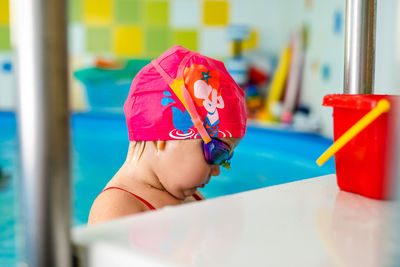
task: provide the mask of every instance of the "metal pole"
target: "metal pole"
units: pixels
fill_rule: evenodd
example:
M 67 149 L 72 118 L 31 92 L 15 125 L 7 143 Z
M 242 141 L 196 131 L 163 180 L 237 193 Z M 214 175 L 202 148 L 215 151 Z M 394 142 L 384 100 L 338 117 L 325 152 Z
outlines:
M 69 131 L 69 125 L 67 87 L 67 45 L 66 0 L 13 0 L 11 4 L 12 10 L 12 40 L 16 50 L 16 56 L 17 82 L 19 91 L 18 100 L 18 120 L 21 156 L 22 178 L 22 212 L 24 239 L 22 258 L 26 265 L 35 267 L 50 266 L 71 266 L 70 230 Z
M 347 0 L 346 5 L 346 22 L 345 45 L 344 74 L 344 94 L 373 94 L 374 78 L 375 37 L 376 13 L 376 0 Z

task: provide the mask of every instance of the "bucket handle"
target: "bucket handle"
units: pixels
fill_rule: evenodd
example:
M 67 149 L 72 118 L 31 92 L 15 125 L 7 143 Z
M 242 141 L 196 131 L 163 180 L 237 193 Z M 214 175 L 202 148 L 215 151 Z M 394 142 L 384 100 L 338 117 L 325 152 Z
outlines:
M 381 99 L 373 109 L 364 116 L 333 143 L 315 162 L 320 166 L 324 163 L 337 152 L 352 139 L 357 135 L 377 118 L 382 114 L 389 111 L 390 107 L 390 102 L 385 99 Z

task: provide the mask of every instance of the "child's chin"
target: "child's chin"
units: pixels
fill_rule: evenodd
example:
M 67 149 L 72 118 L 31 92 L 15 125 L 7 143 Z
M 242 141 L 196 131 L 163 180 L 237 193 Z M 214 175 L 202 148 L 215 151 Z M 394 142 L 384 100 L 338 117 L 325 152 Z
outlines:
M 198 187 L 195 187 L 188 189 L 184 191 L 185 198 L 186 197 L 192 196 L 195 192 L 196 192 L 197 188 Z

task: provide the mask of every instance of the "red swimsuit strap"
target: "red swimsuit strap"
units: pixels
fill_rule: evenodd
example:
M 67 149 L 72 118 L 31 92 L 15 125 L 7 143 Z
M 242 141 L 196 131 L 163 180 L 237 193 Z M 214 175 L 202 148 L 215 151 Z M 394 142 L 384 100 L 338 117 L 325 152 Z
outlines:
M 194 192 L 192 196 L 195 198 L 196 201 L 201 201 L 202 199 L 200 196 L 195 193 Z
M 135 194 L 122 188 L 118 187 L 109 187 L 105 189 L 101 192 L 107 191 L 105 190 L 116 189 L 121 190 L 126 192 L 132 195 L 141 201 L 149 208 L 151 209 L 149 210 L 155 210 L 157 209 L 153 207 L 155 206 L 153 206 L 148 202 L 142 198 Z
M 148 202 L 142 198 L 135 194 L 129 191 L 119 187 L 109 187 L 105 189 L 102 192 L 112 189 L 116 189 L 121 190 L 130 194 L 141 201 L 151 210 L 155 210 L 157 209 Z M 195 193 L 192 196 L 194 197 L 196 201 L 200 201 L 203 199 Z

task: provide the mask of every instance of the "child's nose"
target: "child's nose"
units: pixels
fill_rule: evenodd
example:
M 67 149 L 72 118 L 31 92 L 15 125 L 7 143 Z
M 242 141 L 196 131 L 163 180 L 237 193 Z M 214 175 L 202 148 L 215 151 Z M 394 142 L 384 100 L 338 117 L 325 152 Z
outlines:
M 218 176 L 220 173 L 220 166 L 218 165 L 211 165 L 211 176 Z

